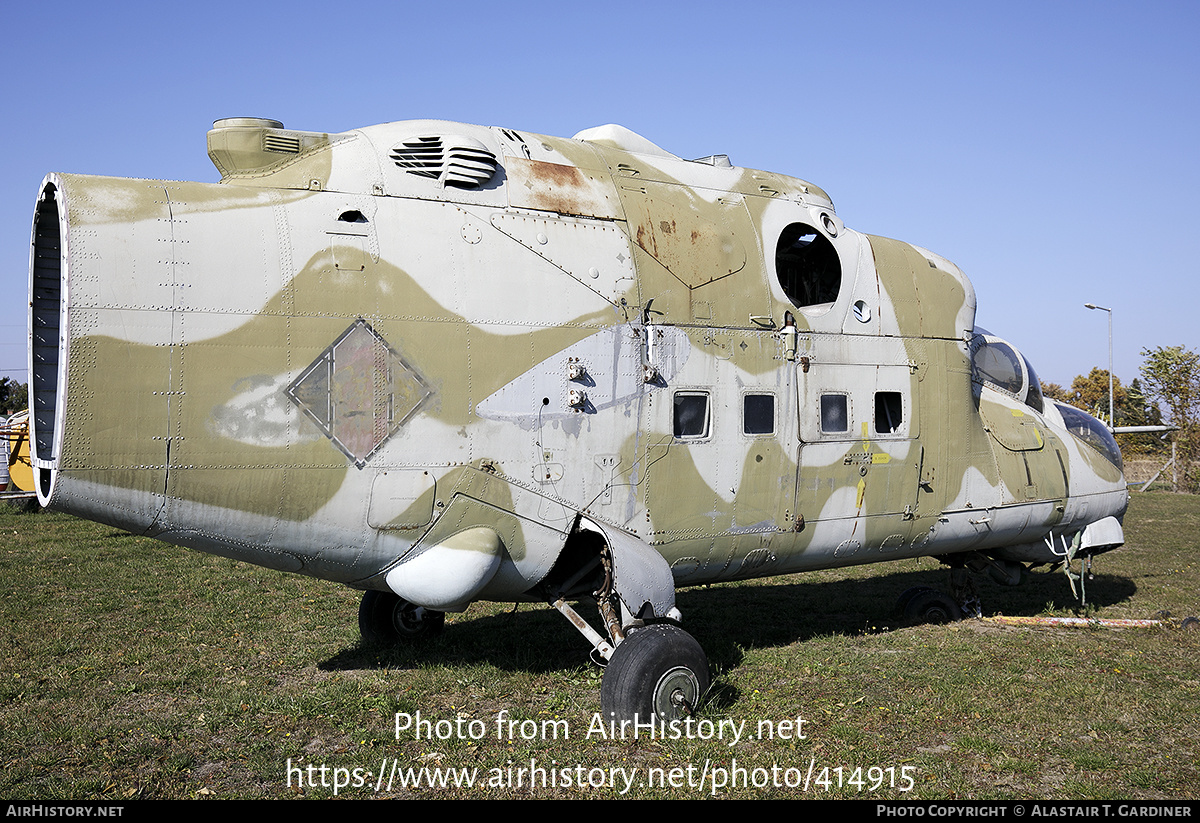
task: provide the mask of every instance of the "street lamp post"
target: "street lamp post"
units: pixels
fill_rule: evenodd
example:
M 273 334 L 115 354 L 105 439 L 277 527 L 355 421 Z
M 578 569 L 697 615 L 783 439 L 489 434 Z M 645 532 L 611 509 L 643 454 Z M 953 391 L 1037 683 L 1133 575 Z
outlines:
M 1108 337 L 1109 359 L 1108 377 L 1109 379 L 1109 416 L 1108 427 L 1112 430 L 1115 425 L 1113 393 L 1113 343 L 1112 320 L 1112 309 L 1096 305 L 1088 302 L 1084 307 L 1094 310 L 1100 310 L 1108 313 Z

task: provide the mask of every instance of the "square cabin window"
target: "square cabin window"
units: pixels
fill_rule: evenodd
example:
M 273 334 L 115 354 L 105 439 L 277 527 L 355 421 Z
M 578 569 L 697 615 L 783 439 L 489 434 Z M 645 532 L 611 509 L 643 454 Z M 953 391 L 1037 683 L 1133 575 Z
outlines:
M 876 392 L 875 397 L 875 432 L 883 434 L 894 434 L 899 433 L 903 422 L 903 404 L 901 392 Z
M 674 395 L 673 422 L 673 432 L 675 437 L 681 439 L 700 439 L 708 436 L 710 422 L 708 396 L 707 392 L 679 392 Z
M 774 433 L 774 394 L 745 394 L 743 405 L 743 429 L 745 435 L 769 435 Z
M 844 433 L 849 431 L 848 404 L 848 396 L 841 394 L 824 394 L 820 396 L 821 431 L 825 433 Z

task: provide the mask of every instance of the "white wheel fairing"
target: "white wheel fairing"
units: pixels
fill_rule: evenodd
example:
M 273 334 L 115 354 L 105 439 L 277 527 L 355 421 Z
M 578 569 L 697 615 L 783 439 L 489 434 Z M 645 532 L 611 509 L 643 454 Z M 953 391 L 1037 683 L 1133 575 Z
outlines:
M 496 574 L 502 562 L 503 546 L 496 532 L 488 527 L 475 527 L 458 533 L 388 572 L 385 579 L 389 588 L 400 597 L 412 603 L 442 611 L 462 611 Z

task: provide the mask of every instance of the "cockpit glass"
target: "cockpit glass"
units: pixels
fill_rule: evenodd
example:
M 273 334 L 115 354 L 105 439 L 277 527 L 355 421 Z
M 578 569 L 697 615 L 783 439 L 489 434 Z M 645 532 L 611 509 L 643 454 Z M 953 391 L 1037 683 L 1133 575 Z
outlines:
M 1025 395 L 1023 399 L 1026 405 L 1040 412 L 1044 412 L 1044 400 L 1039 378 L 1028 360 L 1022 356 L 1028 377 L 1028 386 Z
M 1030 362 L 1013 347 L 977 327 L 975 331 L 974 352 L 972 359 L 975 381 L 988 384 L 1010 394 L 1038 412 L 1044 412 L 1044 398 L 1040 382 Z
M 984 382 L 990 383 L 1014 395 L 1019 395 L 1024 383 L 1020 360 L 1015 351 L 1009 345 L 996 341 L 982 341 L 976 350 L 973 359 L 973 364 L 977 378 Z
M 1065 426 L 1072 434 L 1098 451 L 1117 467 L 1124 469 L 1121 453 L 1112 434 L 1104 424 L 1092 416 L 1066 404 L 1054 403 L 1063 418 Z

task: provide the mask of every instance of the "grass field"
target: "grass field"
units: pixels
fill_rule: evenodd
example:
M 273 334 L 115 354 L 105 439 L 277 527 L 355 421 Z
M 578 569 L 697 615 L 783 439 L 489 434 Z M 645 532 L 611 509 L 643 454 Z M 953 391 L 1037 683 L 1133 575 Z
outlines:
M 890 614 L 898 594 L 914 585 L 946 586 L 945 571 L 928 559 L 680 591 L 677 604 L 710 658 L 715 684 L 697 725 L 678 739 L 608 739 L 591 723 L 599 707 L 600 672 L 585 662 L 585 643 L 559 615 L 543 607 L 479 606 L 449 619 L 443 637 L 420 649 L 380 650 L 360 646 L 356 622 L 359 592 L 188 551 L 64 516 L 0 511 L 0 609 L 5 627 L 0 652 L 0 796 L 9 799 L 392 797 L 458 798 L 695 797 L 1159 799 L 1200 797 L 1200 632 L 1179 629 L 1180 618 L 1200 613 L 1200 568 L 1196 556 L 1200 497 L 1135 493 L 1126 524 L 1128 546 L 1099 558 L 1080 609 L 1063 574 L 1036 574 L 1016 589 L 979 580 L 986 614 L 1169 618 L 1153 629 L 1011 627 L 978 620 L 942 626 L 900 626 Z M 397 715 L 411 724 L 418 713 L 426 724 L 396 733 Z

